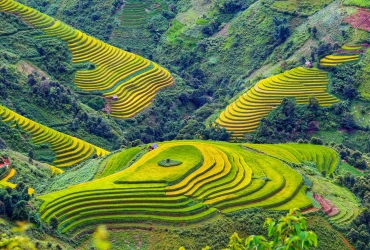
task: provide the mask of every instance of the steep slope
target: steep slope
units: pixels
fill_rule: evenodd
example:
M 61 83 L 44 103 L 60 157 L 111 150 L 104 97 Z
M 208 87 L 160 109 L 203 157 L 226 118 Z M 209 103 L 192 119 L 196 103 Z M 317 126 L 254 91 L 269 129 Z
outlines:
M 36 144 L 50 143 L 52 149 L 56 155 L 56 159 L 53 164 L 58 167 L 68 167 L 84 160 L 93 155 L 102 156 L 106 155 L 110 152 L 79 139 L 49 128 L 20 115 L 0 105 L 0 115 L 3 122 L 10 122 L 14 126 L 18 126 L 31 134 L 33 142 Z
M 258 127 L 262 118 L 268 116 L 271 110 L 279 106 L 285 97 L 295 98 L 298 104 L 308 104 L 311 96 L 315 97 L 321 106 L 328 106 L 339 101 L 334 97 L 326 92 L 329 80 L 327 72 L 316 69 L 307 69 L 299 67 L 275 76 L 270 77 L 259 82 L 227 107 L 216 121 L 220 126 L 225 128 L 232 133 L 232 137 L 237 138 L 243 138 L 244 133 L 253 132 Z
M 78 88 L 87 91 L 102 91 L 105 98 L 110 99 L 108 107 L 105 108 L 113 117 L 122 118 L 127 118 L 133 116 L 150 105 L 158 90 L 174 83 L 174 79 L 167 70 L 148 60 L 134 54 L 124 51 L 105 43 L 50 17 L 35 10 L 12 0 L 2 0 L 0 3 L 0 10 L 4 12 L 13 13 L 19 16 L 26 22 L 36 28 L 44 30 L 46 36 L 54 36 L 59 38 L 66 42 L 73 56 L 72 62 L 76 63 L 87 62 L 93 63 L 96 69 L 79 71 L 75 75 L 75 83 Z

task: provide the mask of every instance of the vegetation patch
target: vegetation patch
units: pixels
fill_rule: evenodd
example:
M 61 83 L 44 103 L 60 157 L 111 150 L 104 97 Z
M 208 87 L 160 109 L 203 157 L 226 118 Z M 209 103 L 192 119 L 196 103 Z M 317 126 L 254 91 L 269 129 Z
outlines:
M 174 160 L 167 158 L 167 159 L 159 161 L 158 164 L 159 166 L 166 167 L 178 166 L 182 164 L 182 162 L 180 161 Z
M 0 113 L 1 121 L 5 123 L 9 123 L 13 126 L 21 128 L 32 135 L 32 139 L 35 144 L 40 144 L 49 143 L 56 156 L 54 163 L 55 166 L 60 167 L 67 167 L 78 163 L 86 159 L 95 154 L 98 156 L 103 156 L 108 154 L 109 152 L 103 149 L 81 140 L 47 127 L 31 120 L 18 114 L 3 106 L 0 106 Z
M 344 4 L 347 5 L 353 5 L 355 6 L 367 8 L 370 7 L 370 2 L 366 0 L 344 0 Z
M 317 100 L 315 105 L 326 106 L 330 106 L 339 100 L 327 92 L 327 86 L 329 82 L 328 73 L 324 71 L 313 68 L 308 68 L 299 67 L 260 81 L 254 86 L 232 103 L 224 110 L 216 121 L 223 128 L 232 133 L 232 137 L 242 139 L 245 133 L 254 132 L 258 127 L 263 117 L 267 117 L 272 110 L 279 106 L 285 97 L 295 98 L 297 104 L 310 104 L 313 96 Z
M 289 13 L 290 14 L 307 16 L 311 15 L 320 10 L 325 6 L 332 2 L 334 0 L 304 0 L 300 1 L 294 0 L 275 0 L 271 6 L 272 9 L 285 13 Z
M 357 29 L 361 29 L 366 31 L 370 31 L 370 11 L 366 9 L 358 9 L 357 12 L 345 18 L 344 17 L 344 21 L 352 26 L 353 28 Z

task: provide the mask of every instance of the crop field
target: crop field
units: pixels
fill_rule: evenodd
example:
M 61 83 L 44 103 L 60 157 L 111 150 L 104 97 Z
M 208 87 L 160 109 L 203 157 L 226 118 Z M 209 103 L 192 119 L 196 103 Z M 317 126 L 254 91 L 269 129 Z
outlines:
M 345 18 L 344 17 L 344 22 L 345 22 L 351 25 L 353 28 L 358 29 L 364 30 L 366 31 L 370 31 L 370 10 L 358 8 L 356 13 L 353 14 Z M 366 3 L 367 7 L 369 7 L 370 4 L 367 0 L 365 4 L 365 0 L 364 2 L 363 0 L 364 6 Z
M 36 28 L 44 30 L 46 36 L 51 36 L 56 37 L 66 42 L 72 54 L 72 62 L 76 63 L 89 62 L 95 65 L 95 68 L 90 70 L 81 70 L 76 73 L 74 81 L 77 87 L 85 91 L 97 91 L 102 92 L 104 97 L 108 100 L 107 110 L 113 117 L 120 118 L 129 118 L 148 107 L 159 90 L 174 83 L 174 79 L 168 71 L 155 63 L 135 54 L 119 49 L 92 37 L 63 23 L 24 5 L 12 0 L 0 0 L 0 11 L 4 12 L 13 13 L 22 18 L 22 20 Z
M 334 0 L 275 0 L 271 6 L 272 9 L 286 13 L 305 15 L 306 16 L 314 14 L 316 12 L 333 1 Z
M 319 102 L 319 106 L 329 106 L 339 101 L 338 99 L 326 92 L 329 81 L 327 72 L 316 69 L 309 69 L 298 67 L 280 74 L 262 80 L 231 104 L 224 110 L 216 121 L 220 126 L 231 132 L 233 138 L 243 138 L 244 134 L 255 131 L 259 125 L 262 118 L 267 116 L 271 111 L 279 106 L 285 97 L 294 97 L 298 104 L 308 105 L 310 96 L 314 96 Z
M 364 7 L 366 8 L 370 7 L 370 2 L 367 0 L 344 0 L 344 4 L 346 5 L 350 5 L 350 6 L 352 5 L 360 7 Z
M 343 45 L 341 48 L 344 50 L 351 51 L 355 51 L 363 49 L 363 46 L 357 46 Z
M 122 13 L 119 18 L 122 22 L 121 25 L 127 27 L 138 26 L 146 24 L 146 20 L 154 15 L 159 13 L 163 10 L 167 10 L 168 6 L 164 1 L 145 1 L 131 0 L 127 0 L 124 5 Z
M 18 114 L 3 106 L 0 106 L 0 117 L 2 122 L 9 123 L 13 126 L 21 127 L 27 133 L 31 134 L 33 142 L 37 144 L 49 143 L 56 156 L 54 163 L 55 167 L 68 167 L 78 163 L 88 158 L 93 155 L 104 156 L 110 152 L 79 139 L 57 131 L 40 124 Z
M 356 54 L 358 55 L 329 55 L 324 58 L 320 60 L 320 65 L 326 67 L 333 67 L 342 65 L 344 63 L 352 62 L 357 61 L 360 59 L 360 55 Z
M 322 181 L 320 176 L 316 176 L 309 179 L 313 182 L 313 187 L 312 191 L 315 193 L 320 193 L 326 199 L 332 202 L 334 206 L 338 208 L 340 212 L 334 216 L 330 217 L 330 220 L 337 224 L 342 225 L 348 225 L 352 220 L 356 218 L 360 211 L 360 206 L 357 200 L 355 195 L 343 187 L 341 187 L 329 182 Z
M 316 164 L 317 169 L 321 172 L 325 170 L 327 174 L 334 173 L 334 171 L 337 167 L 339 163 L 339 156 L 334 150 L 324 146 L 305 144 L 299 145 L 299 147 L 295 144 L 283 144 L 279 145 L 263 144 L 245 144 L 246 147 L 257 150 L 266 154 L 280 159 L 289 162 L 296 163 L 300 163 L 306 161 L 317 163 Z
M 306 208 L 312 206 L 312 202 L 305 194 L 305 188 L 302 176 L 280 159 L 248 149 L 242 145 L 218 142 L 190 141 L 173 141 L 160 143 L 158 148 L 148 152 L 130 166 L 118 172 L 96 180 L 72 186 L 66 189 L 44 195 L 39 197 L 43 202 L 40 209 L 42 219 L 47 222 L 56 215 L 60 223 L 59 228 L 63 233 L 68 232 L 74 234 L 97 224 L 119 225 L 140 223 L 141 227 L 148 223 L 156 222 L 173 223 L 190 223 L 205 219 L 219 213 L 228 213 L 256 207 L 274 210 L 287 210 L 292 207 Z M 307 160 L 308 155 L 330 155 L 331 149 L 320 146 L 295 144 L 284 148 L 283 145 L 266 145 L 266 151 L 278 149 L 286 154 L 284 161 L 299 163 Z M 133 148 L 121 152 L 107 158 L 106 166 L 121 162 L 124 166 L 133 156 L 137 150 Z M 332 161 L 310 156 L 309 160 L 321 164 L 318 168 L 331 169 Z M 167 159 L 175 160 L 182 163 L 175 166 L 159 166 L 159 162 Z M 289 154 L 289 148 L 296 149 L 293 153 Z M 247 145 L 251 148 L 255 145 Z

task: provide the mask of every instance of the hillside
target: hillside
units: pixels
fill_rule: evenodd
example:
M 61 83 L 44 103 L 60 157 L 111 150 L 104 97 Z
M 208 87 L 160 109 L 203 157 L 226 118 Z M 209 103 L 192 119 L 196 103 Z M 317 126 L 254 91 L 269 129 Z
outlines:
M 370 52 L 370 7 L 365 1 L 355 0 L 296 1 L 292 0 L 125 0 L 47 0 L 0 0 L 0 147 L 0 245 L 13 241 L 22 248 L 53 249 L 181 249 L 202 249 L 208 245 L 213 249 L 232 249 L 233 240 L 239 241 L 234 231 L 243 239 L 251 235 L 261 235 L 271 240 L 263 226 L 265 218 L 278 219 L 292 208 L 299 208 L 309 229 L 318 237 L 318 249 L 368 249 L 370 240 L 369 214 L 370 114 L 370 81 L 368 65 Z

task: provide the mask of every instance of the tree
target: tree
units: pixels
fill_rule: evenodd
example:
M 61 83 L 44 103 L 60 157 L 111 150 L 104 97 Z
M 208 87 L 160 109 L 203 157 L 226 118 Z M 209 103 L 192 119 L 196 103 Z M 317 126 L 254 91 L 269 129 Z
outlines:
M 55 230 L 58 228 L 59 222 L 57 218 L 56 217 L 52 217 L 50 220 L 49 224 L 52 229 Z
M 317 38 L 317 31 L 318 31 L 316 26 L 314 26 L 312 30 L 313 38 Z
M 28 153 L 29 158 L 29 162 L 32 163 L 34 158 L 34 153 L 32 149 L 30 149 Z
M 5 206 L 3 202 L 1 200 L 0 202 L 0 216 L 5 214 Z
M 356 128 L 356 124 L 354 120 L 353 115 L 350 113 L 348 112 L 344 114 L 341 120 L 341 125 L 344 127 L 342 128 L 351 129 Z
M 316 97 L 312 96 L 311 97 L 310 95 L 309 100 L 308 108 L 316 110 L 319 106 L 319 102 Z
M 287 18 L 283 18 L 273 17 L 274 27 L 274 38 L 277 45 L 279 45 L 285 42 L 286 40 L 290 35 L 290 31 Z
M 8 217 L 11 217 L 13 212 L 12 201 L 12 199 L 10 195 L 8 194 L 6 195 L 5 195 L 3 200 L 5 207 L 5 212 Z
M 290 210 L 288 214 L 277 222 L 268 217 L 263 225 L 268 228 L 268 237 L 272 238 L 270 242 L 263 236 L 250 235 L 244 242 L 235 232 L 231 237 L 228 246 L 225 250 L 266 250 L 279 249 L 292 250 L 309 249 L 318 245 L 317 236 L 314 232 L 307 230 L 306 220 L 299 211 L 300 210 L 295 208 Z M 185 249 L 184 247 L 179 249 Z

